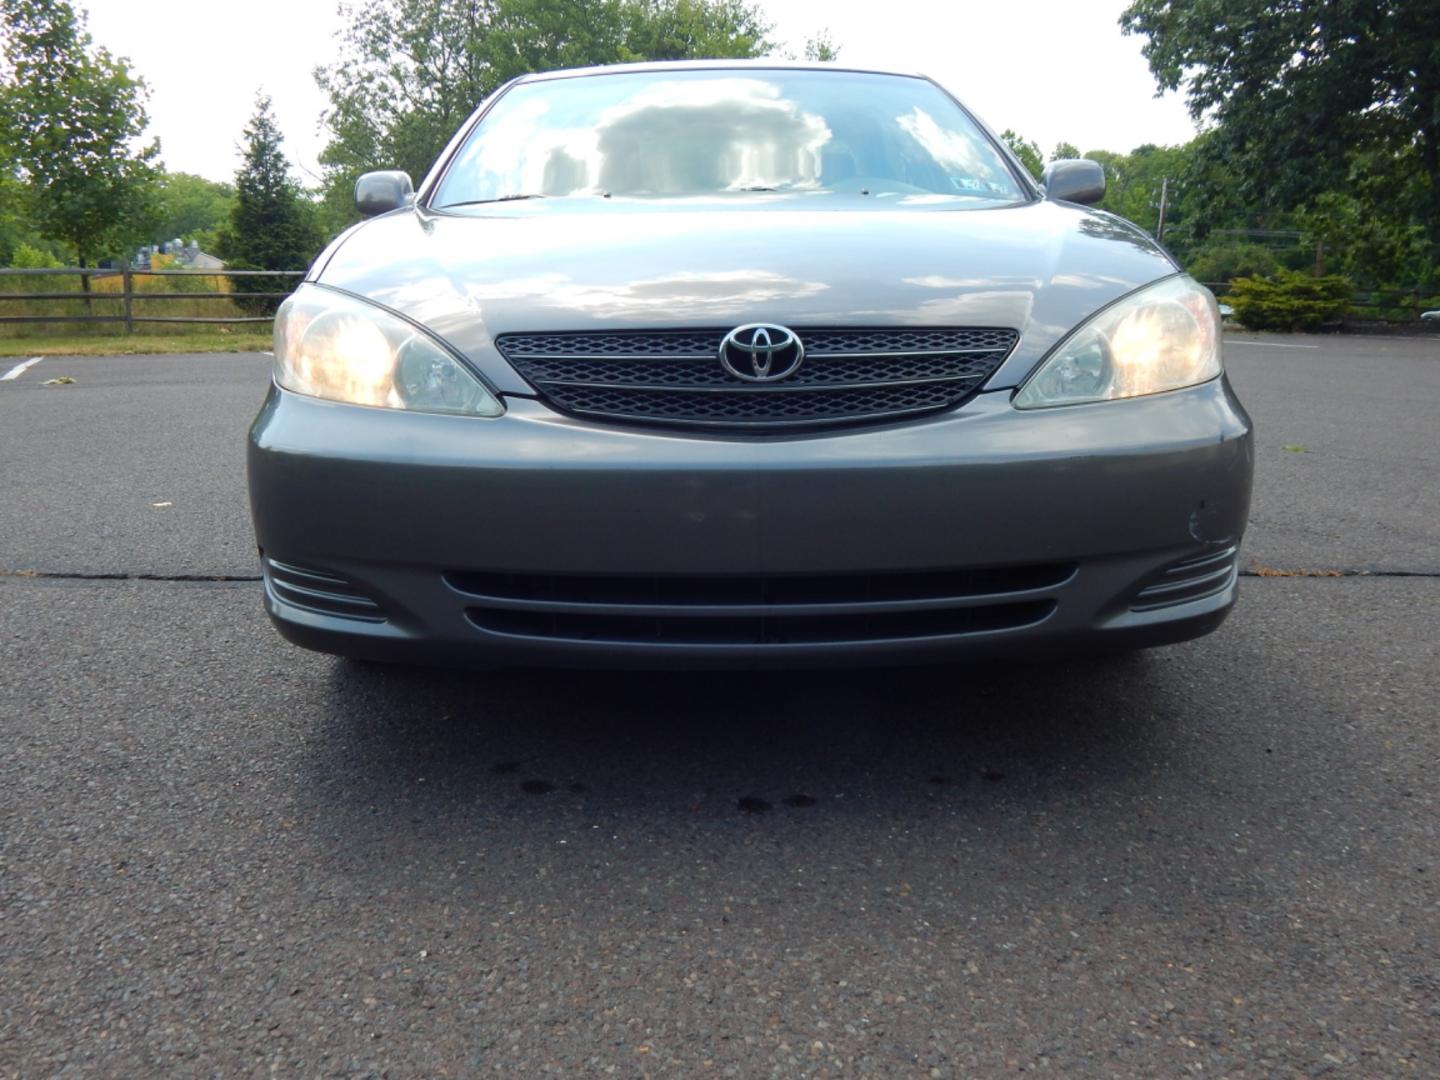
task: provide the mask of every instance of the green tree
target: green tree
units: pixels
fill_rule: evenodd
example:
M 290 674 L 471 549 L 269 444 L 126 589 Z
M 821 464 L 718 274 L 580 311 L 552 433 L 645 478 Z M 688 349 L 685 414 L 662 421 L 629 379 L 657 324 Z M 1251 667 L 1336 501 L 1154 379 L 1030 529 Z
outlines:
M 1198 280 L 1207 283 L 1227 282 L 1240 277 L 1266 277 L 1277 273 L 1283 268 L 1275 254 L 1261 245 L 1243 241 L 1231 241 L 1204 245 L 1194 252 L 1186 264 L 1186 271 Z
M 1050 157 L 1051 161 L 1067 159 L 1077 159 L 1082 157 L 1080 150 L 1073 144 L 1063 141 L 1058 143 Z
M 1400 223 L 1376 213 L 1367 200 L 1345 192 L 1324 192 L 1296 214 L 1297 223 L 1316 254 L 1314 271 L 1316 275 L 1335 270 L 1366 288 L 1427 284 L 1426 245 L 1421 225 Z
M 236 173 L 235 200 L 228 223 L 218 236 L 217 253 L 235 269 L 293 270 L 306 268 L 323 246 L 323 237 L 316 222 L 313 209 L 290 174 L 289 165 L 281 149 L 282 137 L 273 119 L 269 97 L 257 95 L 255 112 L 244 131 L 243 164 Z M 293 281 L 284 277 L 237 278 L 239 292 L 282 292 L 292 287 Z M 249 305 L 259 310 L 273 310 L 273 303 Z
M 1031 140 L 1026 140 L 1009 128 L 1001 133 L 1000 138 L 1011 150 L 1035 180 L 1039 180 L 1043 174 L 1044 166 L 1044 158 L 1038 144 Z
M 364 170 L 402 168 L 419 182 L 459 125 L 485 97 L 511 78 L 538 70 L 651 59 L 760 56 L 770 49 L 769 28 L 756 7 L 742 0 L 375 0 L 350 12 L 350 23 L 340 34 L 340 60 L 316 71 L 316 79 L 330 101 L 324 119 L 331 136 L 320 158 L 326 172 L 323 193 L 326 228 L 334 230 L 353 220 L 353 183 Z
M 804 58 L 809 61 L 818 62 L 825 62 L 838 60 L 840 53 L 840 47 L 836 45 L 830 33 L 828 28 L 824 28 L 807 40 L 804 49 Z
M 1087 155 L 1101 164 L 1106 173 L 1107 185 L 1101 208 L 1132 221 L 1153 235 L 1158 229 L 1162 190 L 1166 195 L 1166 234 L 1169 239 L 1183 229 L 1186 217 L 1184 199 L 1190 163 L 1186 147 L 1161 147 L 1146 143 L 1127 154 L 1115 154 L 1099 151 Z
M 1294 0 L 1278 5 L 1269 0 L 1133 0 L 1119 20 L 1125 32 L 1147 37 L 1144 53 L 1161 89 L 1183 89 L 1192 115 L 1216 127 L 1205 152 L 1234 164 L 1245 201 L 1298 207 L 1324 192 L 1343 189 L 1354 152 L 1367 148 L 1387 164 L 1392 208 L 1427 227 L 1431 241 L 1440 243 L 1440 5 L 1433 0 Z
M 0 87 L 0 141 L 30 189 L 30 205 L 39 233 L 70 248 L 82 267 L 100 256 L 121 253 L 145 237 L 154 219 L 157 143 L 136 146 L 147 125 L 145 83 L 131 73 L 125 61 L 94 45 L 83 20 L 65 0 L 0 0 L 6 31 L 4 45 L 5 75 Z
M 34 226 L 34 215 L 30 187 L 21 180 L 17 166 L 7 166 L 0 159 L 0 266 L 20 265 L 15 262 L 16 254 L 21 248 L 37 248 L 48 247 Z
M 229 220 L 236 201 L 234 185 L 214 182 L 196 175 L 182 172 L 167 173 L 160 178 L 159 193 L 159 218 L 154 233 L 154 239 L 165 240 L 173 238 L 196 239 L 203 248 L 215 245 L 218 232 Z
M 756 7 L 741 0 L 623 0 L 618 6 L 623 34 L 615 59 L 626 62 L 649 60 L 675 60 L 701 58 L 748 58 L 761 55 L 769 46 L 767 38 L 770 28 Z M 602 58 L 585 62 L 609 63 L 610 59 Z M 543 59 L 537 71 L 551 65 Z

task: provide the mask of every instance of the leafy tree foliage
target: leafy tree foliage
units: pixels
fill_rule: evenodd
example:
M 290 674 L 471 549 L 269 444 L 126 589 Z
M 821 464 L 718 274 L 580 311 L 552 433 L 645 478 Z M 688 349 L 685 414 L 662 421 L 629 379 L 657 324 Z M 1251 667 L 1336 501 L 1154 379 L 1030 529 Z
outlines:
M 22 247 L 35 247 L 43 243 L 33 224 L 33 209 L 31 205 L 30 189 L 18 176 L 18 167 L 13 164 L 7 166 L 0 158 L 0 266 L 14 266 L 17 251 Z
M 1032 140 L 1027 140 L 1011 129 L 1006 129 L 1000 134 L 1000 138 L 1009 148 L 1034 179 L 1039 180 L 1043 173 L 1045 160 L 1038 144 Z
M 217 239 L 218 254 L 235 269 L 297 270 L 306 268 L 324 244 L 312 207 L 290 175 L 289 165 L 281 149 L 282 137 L 272 115 L 270 98 L 258 96 L 255 112 L 245 129 L 243 164 L 236 174 L 235 199 L 227 224 Z M 236 279 L 248 291 L 278 292 L 287 290 L 294 282 L 285 278 L 254 277 Z
M 157 143 L 136 147 L 147 125 L 145 84 L 131 73 L 125 61 L 94 45 L 82 17 L 64 0 L 0 0 L 5 27 L 3 80 L 0 84 L 0 143 L 18 168 L 18 175 L 30 188 L 30 209 L 41 235 L 69 246 L 82 266 L 103 255 L 120 253 L 144 237 L 154 219 Z
M 234 185 L 215 182 L 193 174 L 178 172 L 163 174 L 160 180 L 158 223 L 154 234 L 156 239 L 184 238 L 197 240 L 203 248 L 213 247 L 217 239 L 217 233 L 229 220 L 237 199 Z
M 1106 173 L 1106 194 L 1099 207 L 1132 221 L 1153 235 L 1158 229 L 1162 189 L 1168 188 L 1166 215 L 1166 239 L 1171 243 L 1187 235 L 1186 188 L 1191 161 L 1189 147 L 1161 147 L 1146 143 L 1127 154 L 1094 151 L 1086 155 L 1101 164 Z
M 347 9 L 350 25 L 340 34 L 340 60 L 315 72 L 330 102 L 325 119 L 332 136 L 320 159 L 325 168 L 324 203 L 327 228 L 335 229 L 353 219 L 352 192 L 355 179 L 366 170 L 390 167 L 404 169 L 419 182 L 459 125 L 485 97 L 511 78 L 530 72 L 555 68 L 654 59 L 760 56 L 769 48 L 769 27 L 755 7 L 741 0 L 377 0 Z
M 1294 0 L 1280 5 L 1267 0 L 1133 0 L 1120 19 L 1123 30 L 1149 38 L 1143 50 L 1161 88 L 1184 90 L 1193 116 L 1216 125 L 1204 152 L 1233 164 L 1240 194 L 1249 203 L 1297 207 L 1328 191 L 1343 191 L 1354 174 L 1357 151 L 1386 162 L 1389 217 L 1398 211 L 1427 227 L 1432 242 L 1440 242 L 1440 5 L 1433 0 Z
M 1316 269 L 1338 271 L 1359 285 L 1367 287 L 1423 283 L 1433 280 L 1434 268 L 1429 261 L 1429 248 L 1422 225 L 1412 222 L 1398 221 L 1390 216 L 1377 214 L 1366 200 L 1346 192 L 1324 192 L 1295 215 L 1296 222 L 1317 252 Z
M 807 40 L 804 49 L 804 58 L 809 61 L 818 62 L 825 62 L 834 61 L 839 58 L 840 48 L 834 41 L 828 29 L 826 27 Z
M 762 55 L 770 45 L 767 39 L 770 27 L 756 7 L 739 0 L 623 0 L 619 5 L 624 35 L 617 52 L 617 59 L 623 62 L 709 58 L 748 58 Z M 595 11 L 594 5 L 584 4 L 586 11 Z M 536 71 L 554 65 L 544 62 Z M 608 59 L 586 61 L 608 63 Z M 573 3 L 560 5 L 574 9 Z
M 1208 245 L 1196 252 L 1188 262 L 1186 269 L 1196 279 L 1206 283 L 1228 282 L 1236 278 L 1273 275 L 1283 268 L 1275 253 L 1262 245 L 1241 241 Z

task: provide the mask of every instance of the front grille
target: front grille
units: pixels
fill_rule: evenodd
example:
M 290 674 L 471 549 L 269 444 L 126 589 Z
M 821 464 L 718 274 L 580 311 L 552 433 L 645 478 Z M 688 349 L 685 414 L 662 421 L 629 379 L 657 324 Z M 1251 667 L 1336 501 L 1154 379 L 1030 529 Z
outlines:
M 1006 358 L 1019 336 L 1014 330 L 982 328 L 798 329 L 805 348 L 805 362 L 789 377 L 762 385 L 736 379 L 718 362 L 719 349 L 726 330 L 546 333 L 508 333 L 496 338 L 497 347 L 523 377 L 558 410 L 575 415 L 613 421 L 762 430 L 882 421 L 955 407 L 975 392 Z
M 1229 546 L 1224 549 L 1188 558 L 1171 565 L 1154 576 L 1137 592 L 1130 609 L 1139 612 L 1157 610 L 1208 597 L 1224 591 L 1234 582 L 1237 570 L 1236 564 L 1237 546 Z
M 263 557 L 262 567 L 266 584 L 277 598 L 291 605 L 319 613 L 369 622 L 384 622 L 385 614 L 378 602 L 355 584 L 332 572 L 297 566 L 268 557 Z
M 446 584 L 470 601 L 465 613 L 473 625 L 488 632 L 526 638 L 591 642 L 763 646 L 935 638 L 1012 629 L 1036 624 L 1051 615 L 1056 603 L 1048 594 L 1074 577 L 1075 563 L 1058 563 L 1015 567 L 835 575 L 568 575 L 456 572 L 445 575 Z

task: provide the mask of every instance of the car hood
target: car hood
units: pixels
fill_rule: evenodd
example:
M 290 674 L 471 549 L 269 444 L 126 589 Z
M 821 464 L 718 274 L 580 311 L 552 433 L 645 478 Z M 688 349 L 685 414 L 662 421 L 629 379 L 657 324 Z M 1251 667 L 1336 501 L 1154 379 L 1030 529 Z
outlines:
M 724 329 L 750 322 L 770 322 L 797 328 L 829 326 L 1003 327 L 1021 331 L 1019 345 L 988 385 L 992 388 L 1016 385 L 1057 341 L 1092 313 L 1142 285 L 1177 272 L 1169 256 L 1135 226 L 1106 213 L 1048 202 L 981 210 L 869 209 L 637 209 L 620 204 L 560 200 L 489 207 L 478 213 L 394 212 L 351 229 L 318 259 L 309 279 L 370 299 L 431 329 L 475 364 L 502 392 L 531 392 L 493 348 L 493 338 L 506 332 L 699 327 Z

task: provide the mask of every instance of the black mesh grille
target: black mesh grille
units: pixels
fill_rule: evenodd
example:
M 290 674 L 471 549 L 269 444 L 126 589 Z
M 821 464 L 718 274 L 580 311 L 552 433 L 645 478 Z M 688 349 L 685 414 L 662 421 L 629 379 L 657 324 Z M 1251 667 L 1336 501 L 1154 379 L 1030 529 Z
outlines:
M 922 383 L 863 389 L 792 391 L 749 387 L 716 393 L 577 387 L 565 388 L 562 409 L 619 419 L 683 421 L 727 425 L 823 423 L 840 419 L 868 419 L 942 408 L 956 400 L 956 389 L 950 384 Z
M 805 361 L 794 374 L 774 383 L 758 384 L 735 379 L 718 361 L 724 330 L 505 334 L 496 344 L 517 370 L 560 411 L 604 419 L 686 425 L 760 428 L 870 422 L 954 407 L 970 396 L 998 367 L 1018 339 L 1014 330 L 979 328 L 798 329 L 805 346 Z
M 713 356 L 725 331 L 685 331 L 619 332 L 604 331 L 577 333 L 523 333 L 503 335 L 497 343 L 508 357 L 570 355 L 588 357 L 600 357 L 626 355 L 649 356 L 669 356 L 691 354 Z
M 712 356 L 702 361 L 677 361 L 538 358 L 522 364 L 527 377 L 537 382 L 668 388 L 722 387 L 743 388 Z M 775 391 L 790 387 L 823 386 L 864 383 L 892 384 L 903 381 L 984 379 L 995 365 L 985 356 L 935 354 L 848 359 L 817 359 L 810 355 L 795 375 L 768 388 Z

